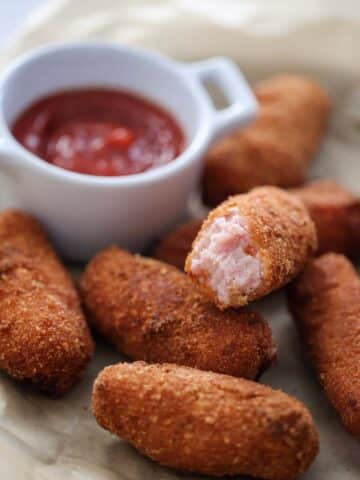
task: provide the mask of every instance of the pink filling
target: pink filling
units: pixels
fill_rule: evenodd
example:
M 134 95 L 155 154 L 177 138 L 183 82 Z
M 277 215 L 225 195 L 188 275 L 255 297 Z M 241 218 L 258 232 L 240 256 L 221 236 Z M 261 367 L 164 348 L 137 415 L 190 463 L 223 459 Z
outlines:
M 241 295 L 246 295 L 258 287 L 261 280 L 261 264 L 258 253 L 251 244 L 249 234 L 246 223 L 236 210 L 230 211 L 230 215 L 216 218 L 207 229 L 203 231 L 200 237 L 195 243 L 192 256 L 191 271 L 196 276 L 206 275 L 211 287 L 216 293 L 221 302 L 226 303 L 230 300 L 231 291 Z M 255 254 L 246 253 L 250 249 Z

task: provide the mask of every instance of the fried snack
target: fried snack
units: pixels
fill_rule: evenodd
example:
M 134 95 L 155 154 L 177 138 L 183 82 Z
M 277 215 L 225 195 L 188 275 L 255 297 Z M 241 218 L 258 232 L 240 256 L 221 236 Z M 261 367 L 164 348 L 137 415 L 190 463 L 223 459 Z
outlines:
M 291 190 L 295 195 L 304 202 L 316 227 L 318 239 L 318 253 L 333 252 L 343 253 L 351 257 L 360 257 L 360 198 L 350 192 L 334 181 L 330 180 L 319 180 L 311 183 L 300 188 Z
M 27 214 L 11 210 L 0 213 L 0 368 L 16 379 L 32 383 L 45 393 L 57 396 L 64 394 L 81 378 L 93 352 L 93 343 L 80 307 L 80 301 L 70 278 L 58 259 L 41 227 L 36 220 Z
M 82 297 L 92 323 L 100 333 L 121 352 L 131 358 L 156 363 L 168 362 L 250 378 L 255 378 L 273 362 L 276 351 L 269 326 L 258 314 L 245 310 L 240 312 L 232 311 L 222 313 L 198 291 L 187 276 L 175 268 L 158 261 L 135 256 L 116 247 L 110 247 L 97 255 L 88 265 L 81 282 Z
M 322 256 L 310 262 L 302 274 L 289 288 L 289 307 L 295 319 L 306 350 L 322 386 L 331 403 L 339 413 L 345 426 L 350 433 L 360 438 L 360 280 L 355 270 L 349 261 L 341 255 L 330 253 Z
M 306 171 L 324 136 L 330 111 L 330 99 L 321 86 L 307 77 L 293 74 L 283 74 L 258 83 L 254 90 L 261 108 L 258 117 L 248 128 L 240 130 L 221 140 L 212 148 L 206 157 L 203 181 L 203 195 L 205 203 L 211 206 L 216 206 L 230 195 L 246 192 L 254 187 L 262 185 L 273 185 L 286 188 L 297 186 L 304 182 Z
M 148 365 L 142 361 L 131 364 L 119 364 L 105 368 L 99 375 L 94 385 L 92 401 L 93 414 L 100 425 L 130 443 L 142 453 L 163 465 L 185 471 L 217 476 L 245 474 L 269 480 L 292 480 L 307 469 L 318 453 L 318 436 L 311 416 L 307 410 L 298 400 L 283 393 L 251 381 L 169 364 Z
M 301 270 L 316 248 L 316 235 L 315 228 L 303 203 L 290 194 L 275 187 L 259 187 L 246 194 L 231 197 L 211 212 L 205 221 L 193 244 L 191 253 L 187 257 L 185 269 L 188 274 L 203 287 L 206 294 L 222 309 L 229 307 L 239 307 L 263 296 L 291 281 Z
M 153 257 L 172 265 L 183 271 L 186 258 L 191 249 L 191 245 L 200 229 L 204 219 L 194 219 L 180 225 L 163 237 L 155 246 L 152 252 Z

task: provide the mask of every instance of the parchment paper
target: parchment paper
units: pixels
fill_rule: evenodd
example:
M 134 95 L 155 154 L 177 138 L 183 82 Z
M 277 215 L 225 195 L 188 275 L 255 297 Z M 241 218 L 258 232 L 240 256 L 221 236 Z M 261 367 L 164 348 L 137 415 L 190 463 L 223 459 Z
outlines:
M 34 16 L 24 29 L 15 37 L 0 58 L 1 67 L 11 58 L 27 49 L 43 43 L 67 41 L 77 39 L 102 39 L 154 48 L 179 59 L 190 61 L 214 55 L 228 55 L 237 61 L 252 81 L 283 70 L 311 73 L 328 87 L 335 101 L 332 125 L 322 151 L 313 165 L 311 177 L 324 176 L 337 178 L 360 194 L 360 5 L 358 1 L 311 1 L 171 0 L 121 0 L 63 0 L 54 2 Z M 167 470 L 146 459 L 117 438 L 99 428 L 89 410 L 92 381 L 101 367 L 121 360 L 121 356 L 99 341 L 98 349 L 84 381 L 64 399 L 57 401 L 46 399 L 0 374 L 0 480 L 124 480 L 187 479 L 194 478 Z M 260 381 L 295 395 L 306 404 L 314 416 L 321 438 L 321 453 L 309 471 L 303 478 L 307 480 L 355 480 L 360 478 L 360 444 L 345 432 L 335 412 L 329 405 L 304 359 L 293 324 L 286 310 L 281 292 L 272 295 L 255 305 L 270 323 L 279 346 L 279 363 L 264 375 Z M 0 179 L 0 207 L 7 206 L 9 199 L 6 178 Z

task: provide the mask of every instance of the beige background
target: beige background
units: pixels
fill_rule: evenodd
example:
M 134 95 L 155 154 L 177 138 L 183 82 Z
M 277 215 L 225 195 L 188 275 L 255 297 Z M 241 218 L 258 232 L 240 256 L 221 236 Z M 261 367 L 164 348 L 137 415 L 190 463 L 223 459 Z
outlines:
M 29 48 L 43 43 L 95 38 L 155 48 L 177 58 L 189 61 L 213 55 L 229 55 L 239 63 L 251 80 L 284 70 L 308 72 L 321 80 L 330 90 L 335 102 L 332 125 L 322 151 L 312 169 L 312 176 L 330 176 L 338 179 L 360 193 L 360 20 L 360 4 L 356 1 L 301 1 L 179 0 L 166 1 L 62 0 L 50 4 L 31 19 L 9 46 L 0 59 L 0 64 L 5 65 L 10 58 Z M 120 356 L 105 345 L 100 345 L 85 381 L 63 400 L 53 401 L 34 394 L 4 377 L 0 376 L 0 479 L 21 480 L 139 480 L 188 478 L 162 468 L 143 458 L 132 449 L 97 426 L 89 411 L 91 382 L 101 367 L 119 360 Z M 310 470 L 303 478 L 307 480 L 354 480 L 360 478 L 360 445 L 343 430 L 335 413 L 329 406 L 311 372 L 305 365 L 293 324 L 285 308 L 282 292 L 260 301 L 258 307 L 270 323 L 279 346 L 279 363 L 262 377 L 263 382 L 297 396 L 310 408 L 321 433 L 321 453 Z M 2 177 L 0 185 L 0 206 L 5 206 L 9 200 L 6 179 Z

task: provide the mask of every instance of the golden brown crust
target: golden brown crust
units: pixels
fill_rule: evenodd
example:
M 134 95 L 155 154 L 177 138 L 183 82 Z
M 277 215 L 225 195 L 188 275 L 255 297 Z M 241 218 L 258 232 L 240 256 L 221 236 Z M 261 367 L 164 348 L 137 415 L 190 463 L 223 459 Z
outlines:
M 330 111 L 330 100 L 326 92 L 316 82 L 304 76 L 283 74 L 259 83 L 254 89 L 260 106 L 260 113 L 254 123 L 247 128 L 238 131 L 218 142 L 210 151 L 206 157 L 203 183 L 205 204 L 216 206 L 230 195 L 243 193 L 259 185 L 273 185 L 281 187 L 294 187 L 304 182 L 306 170 L 324 135 Z
M 346 428 L 354 435 L 360 438 L 360 280 L 355 270 L 348 260 L 341 255 L 328 253 L 310 262 L 302 274 L 289 288 L 289 306 L 298 326 L 306 350 L 328 398 L 339 413 Z
M 247 294 L 235 287 L 230 292 L 229 300 L 225 303 L 219 299 L 217 294 L 210 285 L 208 276 L 206 272 L 200 275 L 194 275 L 191 270 L 193 251 L 187 256 L 185 270 L 193 279 L 201 285 L 206 293 L 220 308 L 235 307 L 245 305 L 253 300 L 260 298 L 283 286 L 294 278 L 302 269 L 317 247 L 315 227 L 302 203 L 292 195 L 283 190 L 273 187 L 258 187 L 248 193 L 231 197 L 211 212 L 202 227 L 193 244 L 194 247 L 203 234 L 216 218 L 227 215 L 231 211 L 235 210 L 246 221 L 252 245 L 258 253 L 262 266 L 261 281 L 258 287 Z
M 142 453 L 163 465 L 181 470 L 216 476 L 244 474 L 271 480 L 291 480 L 306 470 L 318 453 L 318 437 L 310 414 L 300 402 L 284 393 L 250 381 L 173 365 L 148 365 L 142 362 L 130 364 L 120 364 L 105 368 L 95 381 L 92 400 L 92 410 L 99 424 L 129 442 Z
M 158 261 L 135 256 L 116 247 L 110 247 L 97 255 L 88 265 L 81 282 L 82 297 L 92 323 L 118 350 L 131 358 L 153 362 L 170 362 L 254 379 L 273 361 L 275 350 L 269 326 L 258 314 L 245 310 L 240 312 L 230 311 L 223 314 L 201 294 L 186 275 L 175 268 Z
M 297 189 L 291 190 L 298 198 L 304 202 L 316 227 L 318 238 L 318 254 L 329 252 L 338 252 L 355 258 L 360 256 L 360 198 L 353 194 L 343 187 L 334 181 L 326 179 L 316 181 Z
M 57 396 L 64 394 L 72 385 L 82 377 L 86 365 L 92 356 L 93 344 L 83 315 L 81 311 L 79 299 L 70 277 L 56 256 L 41 227 L 36 220 L 27 214 L 11 210 L 0 213 L 0 368 L 16 379 L 30 382 L 46 393 Z
M 176 267 L 182 271 L 184 268 L 186 257 L 190 251 L 192 243 L 201 227 L 204 219 L 194 219 L 180 225 L 172 230 L 166 235 L 163 236 L 152 251 L 152 256 L 157 259 L 165 262 Z

